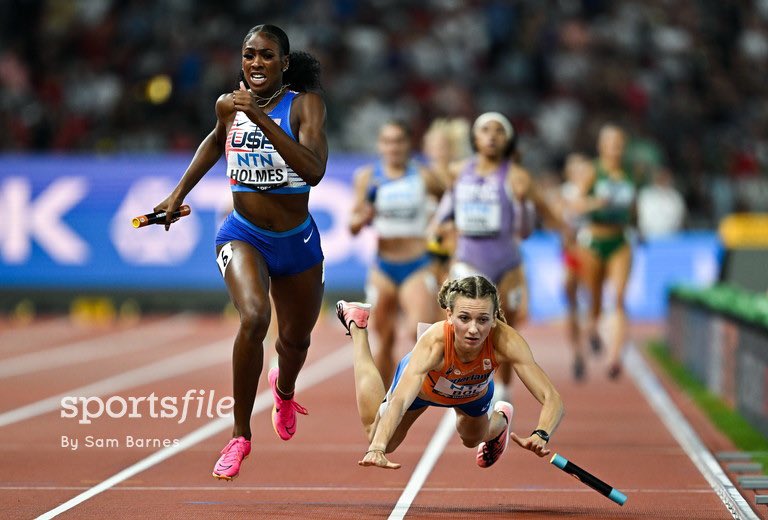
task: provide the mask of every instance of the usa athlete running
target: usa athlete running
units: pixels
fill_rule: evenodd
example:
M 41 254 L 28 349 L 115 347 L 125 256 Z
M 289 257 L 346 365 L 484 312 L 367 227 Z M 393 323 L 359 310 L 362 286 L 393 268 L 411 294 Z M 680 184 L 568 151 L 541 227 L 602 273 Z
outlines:
M 559 394 L 548 377 L 535 361 L 525 340 L 503 320 L 496 287 L 483 276 L 472 276 L 461 279 L 445 281 L 437 300 L 446 313 L 446 320 L 431 325 L 399 364 L 391 388 L 387 391 L 372 358 L 366 329 L 371 305 L 339 300 L 336 313 L 352 338 L 355 350 L 354 371 L 357 404 L 362 424 L 370 444 L 359 465 L 396 469 L 401 465 L 387 460 L 386 454 L 395 450 L 403 440 L 414 421 L 430 406 L 454 408 L 457 418 L 456 429 L 465 446 L 477 449 L 476 462 L 481 467 L 488 467 L 495 463 L 506 449 L 509 436 L 520 446 L 542 456 L 549 454 L 546 444 L 562 418 L 563 404 Z M 497 401 L 492 414 L 488 413 L 493 394 L 493 374 L 500 361 L 508 361 L 542 407 L 538 422 L 530 436 L 521 438 L 510 432 L 513 408 L 507 401 Z
M 250 419 L 263 363 L 263 342 L 270 324 L 271 294 L 278 325 L 276 345 L 279 366 L 270 370 L 268 377 L 274 400 L 272 419 L 274 429 L 281 439 L 290 440 L 296 431 L 296 414 L 308 412 L 293 399 L 295 382 L 306 357 L 311 333 L 320 311 L 324 289 L 323 256 L 318 229 L 308 210 L 309 190 L 324 177 L 328 153 L 325 129 L 325 105 L 319 93 L 319 63 L 309 54 L 291 52 L 287 35 L 277 26 L 260 24 L 249 31 L 243 40 L 240 89 L 220 96 L 216 102 L 217 121 L 214 129 L 202 142 L 181 180 L 171 194 L 154 209 L 171 213 L 182 204 L 185 197 L 222 155 L 226 155 L 226 172 L 233 194 L 233 210 L 223 223 L 216 237 L 217 262 L 233 302 L 241 316 L 233 353 L 234 426 L 232 436 L 214 467 L 213 477 L 229 480 L 237 476 L 242 461 L 251 451 Z

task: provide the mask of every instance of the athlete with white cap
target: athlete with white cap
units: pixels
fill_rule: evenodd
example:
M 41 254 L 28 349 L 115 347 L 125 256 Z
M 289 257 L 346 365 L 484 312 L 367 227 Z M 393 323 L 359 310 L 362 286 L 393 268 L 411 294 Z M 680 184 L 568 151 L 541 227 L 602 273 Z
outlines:
M 528 298 L 520 242 L 529 236 L 534 229 L 537 212 L 561 227 L 560 219 L 553 214 L 536 190 L 531 175 L 519 163 L 517 151 L 517 135 L 511 122 L 500 112 L 486 112 L 479 116 L 472 125 L 471 140 L 474 155 L 462 162 L 450 165 L 454 185 L 445 194 L 435 217 L 435 227 L 451 220 L 457 231 L 456 245 L 449 277 L 455 279 L 474 274 L 482 274 L 492 281 L 498 288 L 502 309 L 510 323 L 517 327 L 527 318 Z M 511 365 L 503 363 L 498 372 L 501 382 L 499 399 L 506 400 L 506 387 L 512 380 Z

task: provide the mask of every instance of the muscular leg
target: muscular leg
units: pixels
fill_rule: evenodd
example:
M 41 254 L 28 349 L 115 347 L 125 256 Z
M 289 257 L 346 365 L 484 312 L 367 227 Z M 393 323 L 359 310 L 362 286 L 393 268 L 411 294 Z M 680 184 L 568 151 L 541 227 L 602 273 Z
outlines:
M 590 306 L 588 315 L 587 332 L 590 341 L 593 341 L 599 337 L 598 332 L 598 327 L 602 309 L 602 294 L 604 281 L 606 272 L 603 260 L 595 253 L 588 248 L 583 248 L 579 247 L 579 255 L 587 288 L 590 295 Z
M 271 311 L 270 324 L 263 343 L 267 346 L 269 357 L 269 368 L 277 366 L 278 358 L 276 351 L 273 350 L 277 340 L 277 319 L 275 313 L 275 306 L 270 295 L 270 301 L 272 312 Z
M 608 268 L 608 277 L 615 290 L 614 312 L 610 329 L 611 333 L 608 344 L 609 361 L 611 368 L 611 375 L 615 376 L 621 361 L 621 356 L 626 338 L 627 322 L 625 308 L 625 294 L 632 263 L 632 253 L 630 245 L 626 244 L 609 259 Z
M 577 275 L 572 268 L 565 268 L 565 274 L 564 287 L 568 309 L 567 313 L 568 323 L 568 336 L 575 355 L 581 355 L 580 336 L 580 330 L 578 320 L 578 282 Z
M 368 440 L 372 439 L 376 419 L 379 408 L 384 398 L 386 391 L 383 381 L 372 356 L 369 342 L 367 329 L 360 329 L 352 322 L 349 328 L 354 347 L 354 361 L 353 365 L 354 371 L 356 398 L 359 415 Z
M 427 268 L 423 268 L 409 276 L 400 287 L 398 293 L 399 305 L 404 311 L 404 326 L 410 337 L 411 343 L 415 343 L 418 323 L 433 323 L 439 319 L 439 307 L 436 299 L 435 284 L 432 272 Z
M 568 336 L 574 359 L 574 376 L 577 380 L 583 378 L 584 374 L 584 349 L 581 340 L 581 335 L 578 312 L 578 274 L 573 267 L 565 266 L 565 279 L 564 286 L 567 303 L 567 320 Z
M 469 448 L 473 448 L 478 446 L 482 442 L 488 441 L 498 436 L 507 427 L 507 421 L 503 413 L 499 411 L 492 412 L 490 418 L 484 414 L 477 417 L 473 417 L 468 415 L 457 408 L 455 410 L 457 415 L 456 424 L 457 431 L 464 445 Z
M 425 406 L 425 407 L 414 410 L 406 411 L 386 448 L 386 453 L 391 453 L 400 445 L 405 438 L 410 428 L 419 416 L 430 407 Z
M 375 364 L 371 353 L 367 329 L 360 329 L 352 322 L 349 328 L 354 347 L 354 371 L 356 398 L 359 415 L 368 441 L 372 440 L 377 425 L 380 418 L 378 413 L 385 396 L 386 390 L 380 374 Z M 387 453 L 394 451 L 404 439 L 410 427 L 427 407 L 418 410 L 406 412 L 387 446 Z
M 376 269 L 372 269 L 369 278 L 369 284 L 376 293 L 375 301 L 372 301 L 371 326 L 376 334 L 379 345 L 374 358 L 385 385 L 389 384 L 392 380 L 396 365 L 394 352 L 395 348 L 396 330 L 395 326 L 398 312 L 397 289 L 390 279 Z
M 233 370 L 234 420 L 233 437 L 243 436 L 247 439 L 251 439 L 250 420 L 259 378 L 263 365 L 263 341 L 269 326 L 270 314 L 270 304 L 268 295 L 269 281 L 266 265 L 260 253 L 250 245 L 238 240 L 231 242 L 233 253 L 225 271 L 225 281 L 234 305 L 240 315 L 240 326 L 235 340 L 233 352 Z
M 310 342 L 310 337 L 320 312 L 324 289 L 322 278 L 322 262 L 303 272 L 295 275 L 273 278 L 271 291 L 278 323 L 276 349 L 278 356 L 279 375 L 277 383 L 278 394 L 283 400 L 292 398 L 296 380 L 306 358 Z

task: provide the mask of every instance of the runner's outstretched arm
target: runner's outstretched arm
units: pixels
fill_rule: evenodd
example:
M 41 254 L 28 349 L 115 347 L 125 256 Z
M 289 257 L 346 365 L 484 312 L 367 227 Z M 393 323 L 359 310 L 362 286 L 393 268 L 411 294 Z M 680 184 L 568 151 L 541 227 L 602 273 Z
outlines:
M 392 469 L 398 469 L 401 464 L 390 462 L 385 456 L 386 450 L 405 413 L 418 395 L 425 377 L 429 371 L 439 366 L 443 359 L 443 342 L 438 339 L 443 336 L 440 328 L 434 327 L 419 338 L 414 348 L 410 359 L 394 391 L 388 401 L 388 405 L 384 414 L 379 421 L 373 438 L 363 460 L 359 461 L 360 466 L 375 466 Z

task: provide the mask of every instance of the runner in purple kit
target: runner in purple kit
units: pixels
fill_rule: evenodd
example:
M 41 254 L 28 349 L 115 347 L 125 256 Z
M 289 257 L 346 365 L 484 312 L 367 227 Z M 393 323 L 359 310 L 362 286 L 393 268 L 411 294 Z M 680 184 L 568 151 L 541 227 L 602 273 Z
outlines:
M 537 212 L 560 227 L 560 219 L 553 214 L 536 190 L 530 174 L 516 160 L 516 134 L 512 125 L 505 116 L 497 112 L 488 112 L 479 116 L 472 126 L 471 144 L 476 153 L 464 162 L 452 164 L 450 168 L 453 185 L 443 198 L 436 215 L 434 225 L 438 226 L 448 220 L 453 220 L 457 231 L 457 240 L 449 277 L 457 279 L 476 274 L 483 274 L 498 287 L 502 308 L 510 323 L 518 327 L 527 317 L 528 297 L 520 243 L 529 236 L 535 227 Z M 513 377 L 510 364 L 502 363 L 498 372 L 503 385 L 499 385 L 501 400 L 507 400 L 506 389 Z

